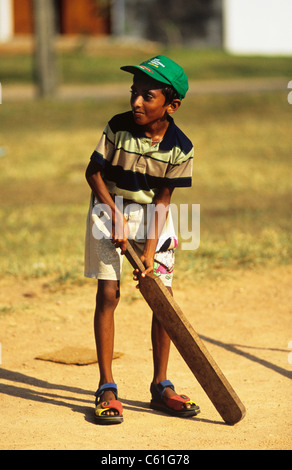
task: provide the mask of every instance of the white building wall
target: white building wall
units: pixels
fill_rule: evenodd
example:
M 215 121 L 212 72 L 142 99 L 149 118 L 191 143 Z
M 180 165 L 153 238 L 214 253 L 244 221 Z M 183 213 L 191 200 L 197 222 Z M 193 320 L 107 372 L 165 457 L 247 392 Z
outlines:
M 292 54 L 292 0 L 223 0 L 224 42 L 225 49 L 231 53 L 248 54 L 283 55 L 288 55 Z
M 0 42 L 4 42 L 9 40 L 12 38 L 13 34 L 13 9 L 12 0 L 0 0 Z

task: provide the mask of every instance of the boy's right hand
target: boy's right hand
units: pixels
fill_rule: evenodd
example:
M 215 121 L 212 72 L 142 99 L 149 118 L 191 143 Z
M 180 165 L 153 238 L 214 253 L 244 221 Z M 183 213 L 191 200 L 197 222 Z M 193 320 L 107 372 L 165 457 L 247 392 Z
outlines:
M 115 246 L 116 248 L 120 248 L 123 255 L 126 251 L 127 247 L 127 242 L 129 235 L 128 223 L 124 216 L 122 216 L 116 220 L 115 223 L 113 222 L 112 238 L 112 242 Z
M 139 280 L 140 282 L 140 277 L 145 277 L 149 274 L 153 273 L 154 267 L 154 257 L 151 257 L 147 258 L 146 256 L 142 255 L 140 258 L 145 268 L 145 270 L 141 272 L 139 269 L 135 269 L 133 272 L 133 279 L 134 281 L 138 281 L 138 283 L 136 286 L 137 289 L 141 288 L 140 287 Z

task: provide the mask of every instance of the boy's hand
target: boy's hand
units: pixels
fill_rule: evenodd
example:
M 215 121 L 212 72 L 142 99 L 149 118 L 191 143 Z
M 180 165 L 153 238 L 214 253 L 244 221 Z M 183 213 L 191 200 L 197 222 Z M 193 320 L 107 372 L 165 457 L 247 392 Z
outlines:
M 152 273 L 154 270 L 154 258 L 153 256 L 147 257 L 144 255 L 143 254 L 140 258 L 146 269 L 141 274 L 142 277 L 144 277 L 148 274 Z
M 149 257 L 149 258 L 144 255 L 143 254 L 140 258 L 145 267 L 145 269 L 142 273 L 137 269 L 133 271 L 133 280 L 138 281 L 142 275 L 142 277 L 146 277 L 146 276 L 154 271 L 154 259 L 153 257 Z M 139 289 L 139 281 L 136 288 Z
M 127 242 L 129 234 L 128 225 L 127 220 L 122 216 L 121 218 L 117 220 L 117 225 L 113 223 L 112 238 L 112 242 L 115 246 L 116 248 L 120 248 L 123 255 L 126 251 L 127 247 Z

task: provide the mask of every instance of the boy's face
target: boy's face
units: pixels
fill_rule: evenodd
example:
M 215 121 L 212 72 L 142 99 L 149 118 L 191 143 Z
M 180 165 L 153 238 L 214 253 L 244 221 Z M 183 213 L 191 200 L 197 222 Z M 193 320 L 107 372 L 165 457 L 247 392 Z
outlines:
M 163 122 L 167 119 L 167 115 L 174 112 L 179 105 L 174 109 L 173 103 L 171 104 L 166 104 L 166 100 L 158 83 L 152 80 L 145 75 L 145 79 L 142 75 L 141 77 L 134 76 L 133 84 L 131 88 L 131 99 L 130 101 L 135 122 L 139 125 L 149 128 L 154 124 L 158 124 L 159 122 Z M 173 100 L 178 101 L 180 105 L 180 100 Z

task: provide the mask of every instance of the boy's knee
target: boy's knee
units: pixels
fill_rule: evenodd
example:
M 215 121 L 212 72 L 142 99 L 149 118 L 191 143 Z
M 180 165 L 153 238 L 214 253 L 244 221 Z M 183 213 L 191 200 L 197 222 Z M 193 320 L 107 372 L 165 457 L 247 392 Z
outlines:
M 119 281 L 99 281 L 98 285 L 97 298 L 96 296 L 97 305 L 103 309 L 109 308 L 114 309 L 118 304 L 120 297 L 120 285 Z

